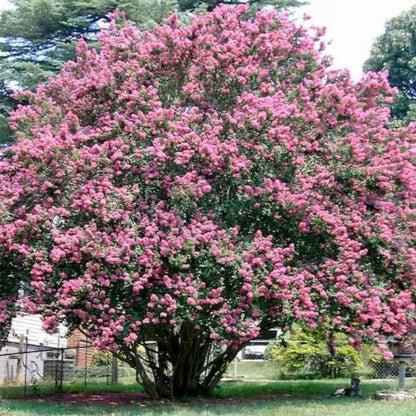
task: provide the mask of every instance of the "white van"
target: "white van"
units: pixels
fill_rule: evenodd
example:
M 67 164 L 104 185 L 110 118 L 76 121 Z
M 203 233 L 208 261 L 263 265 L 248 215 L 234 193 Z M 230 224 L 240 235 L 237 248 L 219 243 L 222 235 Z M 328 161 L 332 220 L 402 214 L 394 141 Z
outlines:
M 275 341 L 282 332 L 279 328 L 274 328 L 269 330 L 264 333 L 260 334 L 259 338 L 255 339 L 251 341 L 242 349 L 241 353 L 238 358 L 241 359 L 253 360 L 254 359 L 263 359 L 267 348 L 270 343 Z

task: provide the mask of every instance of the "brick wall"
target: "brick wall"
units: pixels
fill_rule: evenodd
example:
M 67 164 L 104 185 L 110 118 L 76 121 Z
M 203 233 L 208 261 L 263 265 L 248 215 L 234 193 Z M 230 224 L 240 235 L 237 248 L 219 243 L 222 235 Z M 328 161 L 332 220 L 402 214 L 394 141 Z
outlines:
M 76 353 L 75 362 L 76 366 L 86 366 L 88 367 L 92 365 L 92 357 L 95 350 L 92 345 L 91 341 L 82 333 L 78 330 L 75 330 L 67 340 L 67 347 L 76 349 Z

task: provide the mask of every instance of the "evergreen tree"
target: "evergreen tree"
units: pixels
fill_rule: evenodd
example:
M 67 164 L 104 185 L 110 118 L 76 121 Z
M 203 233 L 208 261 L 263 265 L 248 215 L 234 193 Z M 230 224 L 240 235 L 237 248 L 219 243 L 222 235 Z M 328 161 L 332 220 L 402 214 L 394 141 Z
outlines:
M 212 11 L 215 7 L 221 4 L 234 5 L 245 3 L 247 1 L 231 0 L 180 0 L 178 1 L 181 11 L 193 10 L 201 6 L 205 6 L 208 11 Z M 279 10 L 287 10 L 293 7 L 298 7 L 307 4 L 307 1 L 295 0 L 248 0 L 252 10 L 260 9 L 262 7 L 267 6 L 275 8 Z

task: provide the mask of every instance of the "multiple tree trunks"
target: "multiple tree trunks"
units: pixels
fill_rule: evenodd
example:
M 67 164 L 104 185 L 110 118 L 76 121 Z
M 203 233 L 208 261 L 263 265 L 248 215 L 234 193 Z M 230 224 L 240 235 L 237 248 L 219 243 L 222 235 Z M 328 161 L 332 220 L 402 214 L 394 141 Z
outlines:
M 165 398 L 175 398 L 179 397 L 201 395 L 209 393 L 217 384 L 226 370 L 228 365 L 235 357 L 238 351 L 230 347 L 221 348 L 216 341 L 210 339 L 209 334 L 195 328 L 193 323 L 183 323 L 178 331 L 168 327 L 161 327 L 149 326 L 143 329 L 142 342 L 132 348 L 122 347 L 122 353 L 118 354 L 118 358 L 125 361 L 137 370 L 137 381 L 144 386 L 152 399 Z

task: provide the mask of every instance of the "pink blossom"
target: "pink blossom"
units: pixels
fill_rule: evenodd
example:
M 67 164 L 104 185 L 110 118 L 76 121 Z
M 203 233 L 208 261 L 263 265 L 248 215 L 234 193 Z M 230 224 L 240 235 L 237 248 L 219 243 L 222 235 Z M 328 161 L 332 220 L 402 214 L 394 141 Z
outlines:
M 194 298 L 188 297 L 187 300 L 187 304 L 191 306 L 196 305 L 196 302 Z
M 416 203 L 415 126 L 391 130 L 386 105 L 393 95 L 385 73 L 367 74 L 356 84 L 346 71 L 329 69 L 329 60 L 321 54 L 323 29 L 299 27 L 286 16 L 262 9 L 253 19 L 245 18 L 247 4 L 235 8 L 217 7 L 212 13 L 198 16 L 187 26 L 180 26 L 175 15 L 164 26 L 144 34 L 128 24 L 120 27 L 113 22 L 100 33 L 101 50 L 90 50 L 84 40 L 78 44 L 76 61 L 66 65 L 61 74 L 34 92 L 23 92 L 30 105 L 20 106 L 10 117 L 20 139 L 0 161 L 0 246 L 3 263 L 13 266 L 30 291 L 17 303 L 18 283 L 0 301 L 0 332 L 4 339 L 11 318 L 18 309 L 43 313 L 47 330 L 53 330 L 61 319 L 74 327 L 82 325 L 96 346 L 111 350 L 122 344 L 134 344 L 160 330 L 173 336 L 188 328 L 233 350 L 259 335 L 260 327 L 268 319 L 285 328 L 296 322 L 314 328 L 326 325 L 350 335 L 350 343 L 357 347 L 363 338 L 412 338 L 416 328 L 416 252 L 414 248 Z

